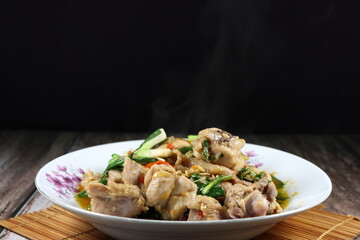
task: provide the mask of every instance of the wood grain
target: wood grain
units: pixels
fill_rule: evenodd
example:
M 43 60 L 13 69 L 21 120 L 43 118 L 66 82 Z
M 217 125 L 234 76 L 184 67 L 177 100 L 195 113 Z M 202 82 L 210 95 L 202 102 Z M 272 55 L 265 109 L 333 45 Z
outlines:
M 134 140 L 139 139 L 144 139 L 148 134 L 139 134 L 125 133 L 121 134 L 117 133 L 105 133 L 107 132 L 87 133 L 86 132 L 78 134 L 72 133 L 72 137 L 64 140 L 64 141 L 68 141 L 67 147 L 61 155 L 70 152 L 75 151 L 80 149 L 97 145 L 120 141 Z M 13 216 L 15 216 L 47 208 L 51 203 L 37 191 L 36 191 L 31 194 L 29 199 L 20 210 Z M 3 230 L 3 231 L 0 235 L 0 239 L 13 240 L 21 240 L 26 239 L 18 235 L 7 230 Z M 48 161 L 52 160 L 54 158 L 49 158 Z M 17 139 L 13 139 L 12 141 L 17 141 Z M 22 171 L 19 168 L 18 171 Z M 0 226 L 0 230 L 2 229 Z M 0 142 L 1 145 L 1 139 Z
M 2 179 L 0 183 L 0 219 L 4 219 L 14 215 L 19 208 L 25 203 L 35 190 L 34 181 L 36 174 L 43 165 L 49 161 L 65 153 L 72 144 L 76 136 L 74 133 L 38 132 L 18 131 L 12 132 L 3 130 L 0 134 L 0 175 Z

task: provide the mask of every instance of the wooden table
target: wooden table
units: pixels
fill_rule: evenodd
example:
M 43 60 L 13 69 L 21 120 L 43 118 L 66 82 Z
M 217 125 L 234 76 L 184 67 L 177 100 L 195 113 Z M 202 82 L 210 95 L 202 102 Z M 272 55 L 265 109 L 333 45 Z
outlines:
M 0 132 L 0 219 L 5 219 L 21 214 L 46 208 L 51 204 L 48 200 L 41 196 L 34 186 L 35 175 L 42 166 L 53 159 L 66 153 L 74 151 L 82 148 L 106 143 L 138 139 L 143 139 L 148 134 L 138 134 L 109 132 L 73 132 L 4 130 Z M 333 191 L 331 195 L 325 202 L 326 210 L 340 214 L 351 214 L 360 218 L 360 135 L 241 135 L 247 142 L 277 148 L 295 154 L 312 162 L 324 170 L 332 180 L 333 186 Z M 23 239 L 22 237 L 1 228 L 0 239 Z M 170 133 L 167 135 L 185 136 L 185 134 Z

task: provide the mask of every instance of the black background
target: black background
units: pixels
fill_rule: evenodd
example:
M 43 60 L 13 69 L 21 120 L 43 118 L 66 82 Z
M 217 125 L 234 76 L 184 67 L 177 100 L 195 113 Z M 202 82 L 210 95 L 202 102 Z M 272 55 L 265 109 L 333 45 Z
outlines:
M 359 2 L 355 1 L 219 1 L 1 1 L 0 14 L 1 37 L 0 42 L 0 129 L 88 130 L 148 132 L 162 126 L 169 131 L 193 133 L 206 127 L 216 126 L 237 134 L 246 133 L 360 133 L 360 102 L 359 91 L 360 63 Z

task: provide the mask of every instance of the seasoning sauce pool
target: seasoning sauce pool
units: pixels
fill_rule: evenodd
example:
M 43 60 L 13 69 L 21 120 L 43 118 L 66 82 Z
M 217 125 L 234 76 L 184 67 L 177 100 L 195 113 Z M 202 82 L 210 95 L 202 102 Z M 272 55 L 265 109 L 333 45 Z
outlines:
M 286 185 L 286 184 L 277 178 L 273 175 L 271 175 L 273 181 L 277 189 L 278 193 L 277 198 L 276 196 L 276 201 L 278 202 L 282 209 L 285 209 L 289 204 L 290 200 L 290 196 L 288 192 L 287 192 L 285 187 Z
M 91 206 L 90 201 L 92 200 L 88 197 L 80 197 L 77 195 L 75 195 L 75 200 L 78 205 L 83 209 L 87 210 L 91 210 Z

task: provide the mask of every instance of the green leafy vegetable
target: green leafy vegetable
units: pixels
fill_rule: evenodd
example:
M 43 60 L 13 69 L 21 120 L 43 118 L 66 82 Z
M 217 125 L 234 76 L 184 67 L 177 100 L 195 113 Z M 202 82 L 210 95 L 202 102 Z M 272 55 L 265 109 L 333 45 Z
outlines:
M 243 167 L 239 172 L 237 176 L 242 180 L 244 180 L 244 173 L 248 171 L 250 167 L 246 166 L 247 167 Z
M 240 178 L 238 179 L 245 180 L 251 182 L 256 182 L 263 178 L 264 174 L 264 172 L 255 173 L 257 172 L 254 172 L 259 170 L 255 170 L 252 166 L 247 166 L 243 168 L 242 168 L 237 175 Z
M 274 183 L 277 189 L 280 189 L 285 187 L 285 183 L 280 180 L 273 175 L 271 175 L 272 179 L 272 180 Z
M 82 191 L 78 193 L 77 192 L 77 197 L 81 198 L 88 197 L 88 193 L 85 189 L 84 191 Z
M 143 165 L 145 165 L 149 163 L 159 161 L 159 159 L 155 158 L 139 158 L 141 159 L 137 159 L 133 160 L 140 164 Z
M 183 154 L 188 153 L 186 152 L 192 151 L 192 146 L 184 146 L 186 147 L 178 148 L 178 152 L 179 151 Z
M 229 180 L 232 179 L 232 175 L 226 176 L 221 176 L 221 175 L 214 179 L 215 180 L 210 181 L 203 176 L 202 176 L 198 173 L 196 173 L 192 175 L 190 179 L 196 184 L 198 188 L 197 193 L 199 195 L 203 195 L 213 197 L 222 197 L 225 195 L 223 190 L 219 183 L 225 180 Z
M 192 175 L 190 179 L 196 184 L 198 188 L 197 193 L 199 195 L 201 195 L 201 190 L 205 187 L 208 182 L 205 178 L 205 177 L 202 176 L 198 173 L 196 173 Z
M 217 186 L 221 186 L 218 184 L 223 181 L 232 179 L 232 176 L 231 175 L 225 176 L 219 175 L 221 176 L 219 176 L 210 182 L 203 188 L 201 192 L 203 195 L 207 195 L 211 191 L 213 187 Z
M 282 207 L 282 205 L 286 205 L 290 198 L 289 194 L 286 192 L 285 187 L 286 184 L 282 181 L 273 175 L 271 175 L 273 181 L 278 191 L 278 195 L 276 196 L 276 200 Z
M 113 158 L 109 160 L 107 168 L 106 168 L 101 176 L 100 180 L 99 181 L 100 183 L 107 184 L 107 183 L 106 179 L 105 179 L 107 175 L 110 170 L 115 169 L 123 170 L 124 166 L 124 157 L 117 154 L 113 154 L 112 157 Z
M 284 201 L 290 198 L 287 196 L 277 196 L 276 199 L 278 201 Z

